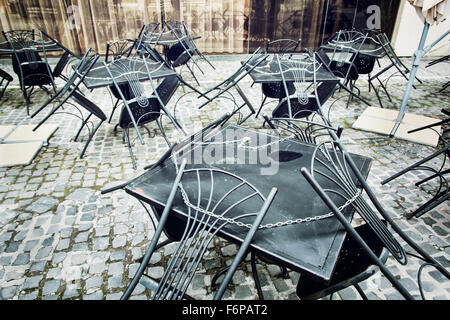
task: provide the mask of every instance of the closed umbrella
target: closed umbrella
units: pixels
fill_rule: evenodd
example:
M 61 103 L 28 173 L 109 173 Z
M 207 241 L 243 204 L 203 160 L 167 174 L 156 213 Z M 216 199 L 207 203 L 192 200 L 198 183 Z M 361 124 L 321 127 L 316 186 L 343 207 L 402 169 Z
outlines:
M 417 51 L 413 54 L 413 61 L 410 75 L 400 108 L 396 123 L 390 134 L 393 137 L 403 118 L 410 92 L 414 82 L 421 58 L 429 51 L 440 41 L 450 33 L 450 29 L 430 45 L 424 48 L 425 41 L 428 33 L 429 27 L 434 24 L 438 24 L 444 20 L 449 16 L 450 6 L 450 0 L 408 0 L 410 4 L 414 6 L 418 15 L 424 24 L 424 27 Z

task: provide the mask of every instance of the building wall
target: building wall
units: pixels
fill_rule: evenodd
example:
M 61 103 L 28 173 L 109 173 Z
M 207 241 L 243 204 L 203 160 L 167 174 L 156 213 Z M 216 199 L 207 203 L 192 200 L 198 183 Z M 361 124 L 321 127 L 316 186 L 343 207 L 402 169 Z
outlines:
M 410 56 L 417 50 L 424 26 L 416 12 L 414 7 L 406 0 L 401 0 L 401 4 L 399 9 L 396 23 L 393 35 L 392 42 L 395 50 L 399 56 Z M 448 19 L 437 25 L 435 24 L 430 27 L 425 45 L 429 45 L 450 29 L 450 16 Z M 444 56 L 450 54 L 450 35 L 449 35 L 438 43 L 426 56 Z
M 101 54 L 105 54 L 106 42 L 123 38 L 136 38 L 144 23 L 159 22 L 163 20 L 184 20 L 193 34 L 202 36 L 196 42 L 200 50 L 206 53 L 244 53 L 253 51 L 258 47 L 263 47 L 268 39 L 272 40 L 281 38 L 302 39 L 301 46 L 311 49 L 317 48 L 322 41 L 338 30 L 354 26 L 365 28 L 371 15 L 367 9 L 374 5 L 381 8 L 380 20 L 381 26 L 390 36 L 397 13 L 398 0 L 0 0 L 0 30 L 27 29 L 41 27 L 73 51 L 81 53 L 91 48 Z

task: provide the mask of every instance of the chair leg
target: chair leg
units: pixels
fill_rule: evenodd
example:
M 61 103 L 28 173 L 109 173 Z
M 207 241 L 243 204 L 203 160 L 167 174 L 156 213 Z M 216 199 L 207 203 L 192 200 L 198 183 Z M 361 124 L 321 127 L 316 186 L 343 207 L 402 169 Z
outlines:
M 376 95 L 381 108 L 385 108 L 384 107 L 382 103 L 381 98 L 378 92 L 378 90 L 377 90 L 372 82 L 372 81 L 368 84 L 372 86 L 373 90 L 374 91 Z
M 84 147 L 80 155 L 80 159 L 82 159 L 85 153 L 90 142 L 93 138 L 98 129 L 101 125 L 103 122 L 103 120 L 101 120 L 97 126 L 94 129 Z
M 362 289 L 359 285 L 360 284 L 355 284 L 353 285 L 358 292 L 362 298 L 364 300 L 368 300 L 367 296 L 366 295 Z
M 200 85 L 193 71 L 187 63 L 186 64 L 187 68 L 188 68 L 192 75 L 198 86 L 200 86 Z
M 255 118 L 257 118 L 262 109 L 267 98 L 267 96 L 265 96 L 262 102 L 260 107 L 257 112 Z
M 170 149 L 171 145 L 170 142 L 167 137 L 162 126 L 161 125 L 161 124 L 158 119 L 156 121 L 158 126 L 160 130 L 162 135 L 169 147 Z
M 118 98 L 112 110 L 110 117 L 108 121 L 108 123 L 111 123 L 112 118 L 115 111 L 119 103 L 119 99 Z
M 252 251 L 251 256 L 251 263 L 252 273 L 254 280 L 256 289 L 257 289 L 259 300 L 264 300 L 264 295 L 261 286 L 258 274 L 257 275 L 256 260 L 256 256 Z
M 75 137 L 74 138 L 74 142 L 77 142 L 77 140 L 82 130 L 86 124 L 89 120 L 92 115 L 92 112 L 82 123 L 82 124 L 77 133 Z
M 128 131 L 128 128 L 124 128 L 124 133 L 126 140 L 130 155 L 133 167 L 133 169 L 137 169 L 136 163 L 135 162 L 134 155 L 133 153 L 131 144 Z

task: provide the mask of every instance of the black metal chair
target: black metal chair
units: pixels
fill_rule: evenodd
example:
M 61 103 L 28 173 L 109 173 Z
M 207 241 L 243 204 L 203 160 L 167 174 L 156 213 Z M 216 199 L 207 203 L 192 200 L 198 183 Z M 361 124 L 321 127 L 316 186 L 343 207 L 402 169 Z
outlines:
M 106 48 L 105 62 L 113 61 L 119 59 L 123 57 L 127 57 L 131 55 L 136 44 L 136 40 L 124 39 L 114 41 L 108 42 L 107 41 Z M 120 103 L 121 97 L 119 93 L 114 85 L 110 85 L 109 90 L 116 100 L 110 115 L 108 122 L 111 123 L 112 118 L 116 109 Z M 133 97 L 132 91 L 128 82 L 120 85 L 122 92 L 127 99 L 132 99 Z
M 327 41 L 326 45 L 320 47 L 316 52 L 317 55 L 324 65 L 336 76 L 342 79 L 341 87 L 350 93 L 347 103 L 347 107 L 354 96 L 369 106 L 371 104 L 368 102 L 359 95 L 360 91 L 355 84 L 359 77 L 358 64 L 362 72 L 363 66 L 356 59 L 361 58 L 360 51 L 366 41 L 367 41 L 368 35 L 354 30 L 341 30 Z M 333 48 L 328 56 L 326 48 L 331 47 Z M 358 94 L 354 93 L 355 88 L 358 92 Z
M 282 83 L 285 90 L 285 97 L 281 99 L 279 103 L 272 112 L 272 118 L 307 118 L 321 107 L 335 91 L 337 87 L 336 81 L 328 81 L 318 84 L 316 80 L 316 71 L 323 66 L 316 57 L 316 53 L 311 53 L 308 59 L 296 61 L 292 59 L 288 60 L 289 66 L 284 68 L 283 60 L 277 57 L 280 71 L 283 79 Z M 292 93 L 287 90 L 289 90 L 288 83 L 285 79 L 288 73 L 292 74 L 295 78 L 291 85 L 296 89 Z M 306 82 L 306 76 L 313 77 L 313 82 Z
M 301 39 L 296 40 L 288 39 L 278 39 L 276 40 L 267 40 L 265 49 L 266 53 L 289 54 L 289 56 L 292 56 L 292 54 L 296 53 L 296 52 L 300 45 L 301 41 Z
M 332 283 L 313 286 L 309 280 L 303 281 L 299 279 L 297 291 L 300 297 L 319 297 L 358 283 L 373 274 L 372 267 L 379 268 L 385 277 L 399 292 L 405 299 L 414 299 L 414 290 L 418 290 L 423 299 L 424 297 L 421 286 L 421 274 L 424 267 L 433 265 L 445 278 L 450 279 L 450 273 L 435 259 L 406 234 L 384 209 L 358 169 L 347 151 L 334 132 L 330 130 L 330 136 L 334 140 L 317 145 L 310 168 L 302 168 L 301 173 L 334 214 L 344 228 L 347 234 L 356 245 L 353 249 L 343 252 L 340 258 L 340 267 L 336 269 L 331 279 Z M 396 262 L 404 265 L 408 264 L 408 255 L 417 258 L 423 262 L 418 271 L 418 287 L 404 286 L 385 263 L 392 264 Z M 365 223 L 357 230 L 349 221 L 350 217 L 344 214 L 343 208 L 351 205 Z M 325 181 L 333 183 L 336 187 L 332 189 L 325 189 L 321 186 Z M 394 259 L 386 259 L 382 247 L 386 248 Z M 404 251 L 407 246 L 413 250 L 415 253 Z M 408 246 L 402 245 L 399 241 L 405 242 Z M 301 288 L 305 282 L 305 289 Z
M 266 53 L 261 53 L 261 48 L 257 48 L 254 53 L 247 58 L 238 69 L 225 80 L 201 94 L 198 98 L 202 97 L 207 99 L 207 101 L 201 104 L 197 109 L 201 109 L 215 99 L 226 94 L 230 95 L 222 98 L 230 99 L 233 103 L 234 107 L 232 112 L 230 112 L 231 116 L 237 113 L 240 113 L 238 124 L 242 124 L 253 114 L 255 114 L 255 110 L 250 102 L 238 84 L 245 77 L 262 63 L 265 61 L 268 56 Z M 243 104 L 239 106 L 236 101 L 235 97 L 229 92 L 233 87 L 235 89 L 243 101 Z M 244 117 L 241 114 L 241 110 L 246 105 L 251 113 Z M 215 91 L 219 91 L 210 98 L 207 95 Z
M 0 101 L 3 96 L 10 82 L 14 81 L 13 80 L 12 76 L 8 73 L 2 69 L 0 69 Z
M 405 80 L 409 81 L 408 75 L 410 70 L 401 60 L 397 55 L 390 42 L 389 39 L 385 33 L 380 33 L 376 35 L 379 44 L 383 49 L 390 62 L 387 66 L 380 70 L 374 75 L 370 77 L 369 81 L 369 85 L 373 88 L 376 94 L 381 107 L 383 107 L 382 101 L 380 96 L 373 83 L 374 80 L 377 80 L 380 85 L 383 89 L 387 96 L 389 101 L 392 102 L 392 99 L 387 89 L 388 82 L 394 74 L 400 73 Z M 392 68 L 398 69 L 396 70 L 398 71 L 393 73 L 385 79 L 379 78 Z M 424 83 L 416 75 L 415 79 L 421 84 Z M 416 89 L 416 88 L 413 84 L 413 88 Z
M 51 117 L 55 114 L 62 113 L 70 114 L 80 119 L 82 123 L 73 140 L 77 141 L 84 127 L 88 129 L 88 138 L 80 154 L 80 159 L 82 159 L 86 151 L 89 144 L 102 123 L 106 120 L 106 116 L 100 108 L 80 93 L 78 89 L 87 74 L 97 61 L 99 57 L 96 53 L 89 49 L 74 68 L 72 74 L 64 86 L 59 90 L 34 113 L 31 117 L 35 116 L 45 108 L 51 104 L 53 105 L 51 110 L 33 129 L 34 132 Z M 61 107 L 69 105 L 75 108 L 78 113 L 66 110 L 60 111 Z M 91 116 L 95 116 L 99 121 L 96 126 L 91 120 Z
M 213 69 L 215 69 L 214 65 L 208 60 L 198 48 L 194 41 L 193 37 L 191 33 L 187 27 L 184 21 L 167 21 L 167 19 L 164 23 L 168 28 L 170 30 L 175 33 L 178 39 L 182 40 L 185 36 L 190 49 L 193 49 L 193 53 L 199 55 L 199 60 L 203 60 L 207 62 Z M 194 65 L 204 74 L 202 70 L 197 63 L 197 61 L 193 61 Z M 182 50 L 178 45 L 178 48 L 172 51 L 180 53 L 185 50 Z M 184 48 L 188 48 L 185 45 Z
M 119 119 L 119 123 L 116 125 L 115 130 L 119 125 L 123 130 L 124 138 L 126 140 L 134 170 L 136 166 L 129 133 L 129 129 L 133 127 L 137 129 L 151 122 L 156 122 L 162 135 L 170 148 L 171 144 L 166 135 L 160 121 L 160 117 L 164 114 L 168 116 L 172 122 L 174 121 L 166 107 L 166 105 L 175 92 L 179 85 L 179 80 L 175 75 L 167 77 L 156 88 L 154 84 L 151 70 L 157 71 L 159 67 L 151 68 L 146 65 L 146 70 L 149 81 L 154 93 L 150 95 L 146 94 L 143 86 L 139 79 L 139 73 L 144 71 L 135 69 L 136 67 L 135 59 L 139 59 L 146 64 L 152 64 L 161 65 L 165 62 L 155 62 L 151 60 L 143 59 L 132 57 L 126 58 L 123 57 L 114 61 L 115 66 L 120 70 L 117 74 L 113 74 L 107 63 L 103 64 L 107 67 L 108 72 L 121 99 L 123 105 Z M 122 90 L 123 87 L 131 89 L 128 93 Z M 173 123 L 177 126 L 177 122 Z
M 297 140 L 308 143 L 317 144 L 321 141 L 322 137 L 329 138 L 329 134 L 328 130 L 334 130 L 339 138 L 343 131 L 343 125 L 336 128 L 332 127 L 320 120 L 321 118 L 318 114 L 314 114 L 311 118 L 311 120 L 300 119 L 296 118 L 270 118 L 264 114 L 265 123 L 267 123 L 272 130 L 278 135 L 285 137 L 290 137 Z
M 11 31 L 3 32 L 13 50 L 12 59 L 13 70 L 18 76 L 21 89 L 26 102 L 27 111 L 27 115 L 30 115 L 31 96 L 35 87 L 39 87 L 48 94 L 51 92 L 44 86 L 50 85 L 55 93 L 56 89 L 52 72 L 49 64 L 47 60 L 47 56 L 45 48 L 45 42 L 41 31 L 37 36 L 34 31 L 20 30 L 13 30 Z M 42 59 L 38 50 L 42 50 L 44 58 Z
M 415 183 L 416 188 L 424 183 L 438 178 L 438 186 L 434 195 L 427 201 L 405 216 L 409 219 L 413 217 L 418 218 L 432 209 L 450 199 L 450 183 L 447 176 L 450 172 L 450 168 L 448 168 L 448 159 L 450 159 L 450 143 L 445 136 L 449 129 L 444 129 L 442 133 L 436 132 L 439 136 L 440 143 L 438 149 L 430 155 L 422 159 L 400 171 L 388 178 L 382 181 L 381 184 L 384 185 L 411 171 L 431 172 L 431 175 Z M 426 130 L 435 130 L 431 128 L 438 125 L 444 125 L 450 121 L 450 110 L 442 109 L 442 112 L 448 117 L 445 119 L 435 123 L 408 131 L 410 133 Z M 434 166 L 429 162 L 443 155 L 442 164 L 437 166 Z
M 214 297 L 215 300 L 221 299 L 232 277 L 238 266 L 247 254 L 248 248 L 277 191 L 274 187 L 269 195 L 265 197 L 247 181 L 231 173 L 221 170 L 197 168 L 193 169 L 186 169 L 186 159 L 177 168 L 178 172 L 151 242 L 136 273 L 121 299 L 125 300 L 129 298 L 137 284 L 140 283 L 152 291 L 152 299 L 157 300 L 170 300 L 193 299 L 188 293 L 189 287 L 208 246 L 217 233 L 230 225 L 245 228 L 246 236 L 230 266 L 227 273 Z M 186 219 L 179 222 L 183 235 L 170 259 L 164 267 L 164 274 L 158 279 L 144 273 L 159 241 L 161 235 L 166 225 L 175 201 L 177 201 L 177 206 L 182 204 L 187 214 Z
M 72 59 L 80 60 L 82 57 L 72 51 L 63 45 L 58 41 L 47 33 L 46 31 L 39 27 L 39 30 L 45 39 L 46 38 L 50 42 L 55 44 L 63 50 L 63 54 L 59 59 L 52 71 L 53 78 L 55 79 L 60 78 L 64 80 L 64 81 L 68 81 L 68 76 L 66 76 L 64 72 L 69 63 Z
M 199 87 L 200 85 L 195 74 L 193 70 L 194 69 L 189 66 L 188 62 L 193 62 L 194 65 L 204 74 L 203 70 L 199 66 L 197 62 L 193 58 L 198 49 L 195 44 L 193 40 L 184 23 L 180 22 L 171 22 L 165 21 L 166 31 L 176 37 L 177 43 L 173 44 L 165 51 L 166 59 L 173 68 L 178 68 L 184 66 L 186 66 Z
M 280 39 L 272 41 L 268 40 L 267 39 L 265 51 L 269 54 L 273 53 L 282 55 L 287 54 L 291 57 L 293 53 L 295 53 L 299 46 L 302 39 L 297 40 L 297 41 L 289 39 Z M 256 114 L 255 118 L 257 118 L 263 107 L 266 103 L 266 98 L 278 99 L 278 101 L 287 96 L 286 95 L 282 82 L 271 82 L 267 83 L 262 83 L 261 86 L 262 93 L 264 98 L 263 99 L 261 105 Z M 287 82 L 287 84 L 289 95 L 295 93 L 295 88 L 292 82 Z

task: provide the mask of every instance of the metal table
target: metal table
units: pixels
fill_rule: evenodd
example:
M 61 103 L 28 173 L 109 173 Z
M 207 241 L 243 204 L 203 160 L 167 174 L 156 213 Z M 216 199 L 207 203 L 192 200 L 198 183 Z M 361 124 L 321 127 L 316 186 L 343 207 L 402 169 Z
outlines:
M 9 55 L 14 53 L 14 50 L 34 49 L 38 52 L 43 52 L 43 48 L 42 43 L 43 42 L 35 41 L 28 46 L 26 47 L 19 43 L 13 43 L 11 46 L 10 42 L 6 41 L 7 42 L 1 42 L 0 45 L 0 55 Z M 59 45 L 53 42 L 48 43 L 48 42 L 44 44 L 44 48 L 46 52 L 50 52 L 61 51 L 63 50 Z M 13 44 L 14 48 L 12 46 Z
M 186 168 L 212 168 L 225 170 L 241 177 L 256 187 L 263 194 L 267 195 L 273 186 L 278 188 L 278 192 L 262 223 L 266 228 L 258 230 L 251 245 L 251 250 L 260 255 L 305 275 L 315 277 L 324 281 L 329 281 L 346 234 L 338 220 L 329 215 L 316 221 L 315 218 L 329 214 L 329 210 L 299 172 L 301 167 L 309 167 L 315 146 L 290 139 L 281 139 L 277 136 L 237 126 L 230 125 L 211 132 L 201 143 L 189 142 L 156 168 L 152 168 L 126 185 L 126 192 L 155 208 L 157 212 L 162 212 L 176 174 L 174 161 L 180 161 L 185 157 L 188 161 Z M 166 230 L 171 237 L 177 239 L 177 224 L 182 223 L 185 205 L 178 189 L 173 208 L 174 214 L 170 216 L 171 229 Z M 218 235 L 235 243 L 241 243 L 246 231 L 231 224 Z M 371 158 L 352 154 L 353 159 L 366 178 L 371 165 Z M 261 161 L 254 161 L 254 156 L 262 154 L 275 161 L 270 165 Z M 238 145 L 247 140 L 251 138 L 249 150 L 242 150 Z M 349 206 L 343 212 L 350 221 L 354 210 Z M 215 155 L 212 160 L 198 155 L 211 154 L 211 147 L 215 148 Z M 183 180 L 184 189 L 189 187 L 189 180 Z M 253 146 L 257 148 L 256 155 L 251 152 Z M 277 167 L 270 175 L 272 165 Z M 229 141 L 225 144 L 216 143 L 219 141 Z M 221 147 L 225 148 L 222 153 L 218 152 Z M 295 220 L 299 223 L 290 223 Z
M 129 81 L 128 74 L 132 72 L 138 75 L 139 81 L 144 81 L 149 80 L 149 72 L 151 73 L 152 79 L 164 78 L 170 76 L 177 76 L 176 72 L 163 63 L 156 65 L 152 59 L 134 57 L 130 66 L 133 70 L 125 70 L 123 65 L 120 59 L 106 63 L 107 62 L 97 62 L 86 75 L 83 82 L 88 89 L 93 89 L 110 86 L 114 86 L 114 81 L 110 74 L 114 76 L 115 80 L 118 85 L 126 83 Z M 163 105 L 162 108 L 176 128 L 184 132 L 183 130 L 176 120 Z M 143 138 L 140 133 L 135 120 L 129 109 L 131 118 L 141 143 L 144 144 Z M 148 63 L 146 64 L 143 59 L 147 59 Z
M 304 73 L 304 81 L 308 82 L 318 81 L 316 82 L 334 81 L 339 82 L 339 79 L 335 75 L 330 72 L 316 59 L 316 68 L 315 79 L 314 79 L 313 66 L 313 62 L 308 59 L 310 55 L 303 53 L 298 53 L 292 55 L 289 59 L 283 58 L 280 59 L 281 65 L 284 71 L 283 74 L 285 82 L 297 81 L 295 72 L 289 70 L 293 70 L 301 64 L 307 64 L 308 71 Z M 283 81 L 280 71 L 279 65 L 273 54 L 269 54 L 269 57 L 255 68 L 249 74 L 255 83 L 262 83 L 279 82 Z

